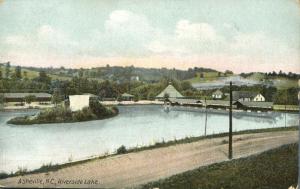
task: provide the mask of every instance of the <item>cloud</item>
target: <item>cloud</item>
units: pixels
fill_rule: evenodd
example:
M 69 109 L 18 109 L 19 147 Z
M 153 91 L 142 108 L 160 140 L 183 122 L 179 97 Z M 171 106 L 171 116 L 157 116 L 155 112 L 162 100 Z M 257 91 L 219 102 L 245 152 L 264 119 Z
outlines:
M 160 35 L 156 36 L 156 38 L 148 44 L 148 50 L 156 54 L 158 49 L 161 54 L 164 50 L 164 53 L 168 53 L 176 55 L 183 55 L 183 56 L 191 54 L 200 53 L 205 53 L 214 50 L 223 49 L 224 37 L 218 34 L 217 33 L 213 26 L 207 23 L 202 23 L 192 22 L 186 19 L 181 19 L 176 23 L 174 30 L 172 34 L 163 33 Z
M 137 35 L 135 34 L 142 35 L 149 34 L 153 29 L 150 25 L 148 19 L 143 15 L 136 14 L 132 12 L 125 10 L 116 10 L 112 12 L 111 12 L 108 19 L 105 22 L 105 30 L 108 32 L 112 32 L 112 34 L 122 35 L 126 34 L 127 35 Z
M 178 39 L 189 40 L 195 40 L 208 41 L 212 41 L 217 39 L 217 35 L 214 28 L 210 25 L 207 23 L 192 23 L 188 20 L 184 20 L 186 19 L 182 20 L 179 20 L 176 26 L 176 31 L 175 29 L 176 36 Z

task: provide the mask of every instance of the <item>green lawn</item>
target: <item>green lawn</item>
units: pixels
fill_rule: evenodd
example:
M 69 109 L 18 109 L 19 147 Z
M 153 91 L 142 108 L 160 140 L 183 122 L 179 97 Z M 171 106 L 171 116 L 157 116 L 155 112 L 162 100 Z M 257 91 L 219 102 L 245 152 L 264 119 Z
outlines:
M 287 189 L 288 187 L 297 183 L 298 167 L 298 144 L 290 144 L 263 153 L 259 155 L 249 157 L 215 164 L 208 166 L 185 172 L 181 174 L 175 175 L 169 178 L 150 183 L 140 187 L 144 189 L 154 188 L 156 187 L 160 189 L 239 189 L 243 188 L 252 189 Z

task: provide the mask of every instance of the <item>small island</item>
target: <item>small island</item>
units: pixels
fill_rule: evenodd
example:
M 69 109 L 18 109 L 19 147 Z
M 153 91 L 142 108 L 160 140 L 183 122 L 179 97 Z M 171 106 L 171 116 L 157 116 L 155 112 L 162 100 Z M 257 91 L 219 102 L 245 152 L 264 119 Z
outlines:
M 117 115 L 119 111 L 117 107 L 115 106 L 105 106 L 100 103 L 97 101 L 92 101 L 89 103 L 89 107 L 85 107 L 80 110 L 74 111 L 72 111 L 69 107 L 65 106 L 58 106 L 44 110 L 35 115 L 32 116 L 16 117 L 8 121 L 7 123 L 11 124 L 20 125 L 43 124 L 48 123 L 67 123 L 87 121 L 104 119 L 112 117 Z

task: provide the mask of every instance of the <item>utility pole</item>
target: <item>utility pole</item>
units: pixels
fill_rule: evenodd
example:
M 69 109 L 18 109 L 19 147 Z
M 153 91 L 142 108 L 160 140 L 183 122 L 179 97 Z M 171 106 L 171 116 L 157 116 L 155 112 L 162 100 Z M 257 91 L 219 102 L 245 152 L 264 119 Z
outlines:
M 204 134 L 206 137 L 207 129 L 207 107 L 206 96 L 205 99 L 205 134 Z
M 285 128 L 287 125 L 286 119 L 287 109 L 287 90 L 286 88 L 285 95 Z
M 229 145 L 228 158 L 231 159 L 232 159 L 232 83 L 230 80 L 230 100 L 229 115 Z

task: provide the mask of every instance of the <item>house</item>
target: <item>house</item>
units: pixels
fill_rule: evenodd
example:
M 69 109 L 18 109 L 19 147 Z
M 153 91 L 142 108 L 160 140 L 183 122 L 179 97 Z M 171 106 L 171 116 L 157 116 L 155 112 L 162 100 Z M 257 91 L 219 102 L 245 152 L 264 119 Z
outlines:
M 234 101 L 250 101 L 259 102 L 263 102 L 265 101 L 265 97 L 259 93 L 258 92 L 242 91 L 234 91 L 232 92 L 233 100 Z
M 70 95 L 69 98 L 70 107 L 71 111 L 76 111 L 81 110 L 86 107 L 89 107 L 90 97 L 90 95 L 86 94 L 88 95 Z
M 166 94 L 167 96 L 168 94 L 168 98 L 176 98 L 174 99 L 180 98 L 184 98 L 184 96 L 176 90 L 174 86 L 170 84 L 160 93 L 160 94 L 156 96 L 156 99 L 164 99 Z
M 123 93 L 121 96 L 122 100 L 132 101 L 134 97 L 135 96 L 127 93 Z
M 12 106 L 17 105 L 21 106 L 24 105 L 28 96 L 32 96 L 32 102 L 29 103 L 34 105 L 41 104 L 51 104 L 52 96 L 51 94 L 45 93 L 0 93 L 0 95 L 3 95 L 5 105 L 9 105 L 7 106 L 14 105 Z
M 216 91 L 212 93 L 212 98 L 215 99 L 222 99 L 223 97 L 223 92 L 219 90 L 216 90 Z
M 249 110 L 272 110 L 273 108 L 273 102 L 269 102 L 253 101 L 237 101 L 233 104 L 236 105 L 238 109 Z

